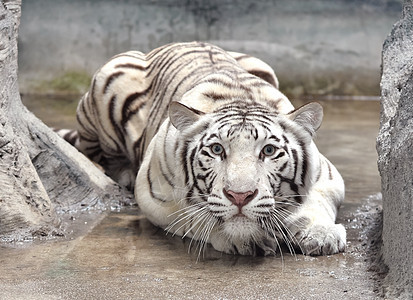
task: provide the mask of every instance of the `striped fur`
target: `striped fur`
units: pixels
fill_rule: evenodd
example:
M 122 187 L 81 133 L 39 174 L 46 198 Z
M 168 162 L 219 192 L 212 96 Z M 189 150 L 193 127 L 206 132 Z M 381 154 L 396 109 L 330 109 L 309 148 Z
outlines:
M 150 221 L 172 233 L 195 240 L 200 254 L 206 243 L 211 243 L 215 249 L 228 253 L 253 254 L 259 248 L 266 254 L 275 253 L 283 240 L 292 252 L 299 247 L 304 254 L 316 255 L 337 253 L 344 250 L 346 235 L 344 227 L 335 223 L 337 210 L 344 197 L 343 180 L 333 165 L 319 153 L 311 138 L 322 122 L 322 108 L 318 103 L 312 103 L 295 110 L 289 101 L 278 89 L 278 81 L 272 69 L 259 59 L 243 54 L 225 51 L 210 44 L 194 42 L 170 44 L 154 50 L 147 54 L 135 51 L 127 52 L 114 57 L 95 73 L 90 89 L 80 101 L 77 113 L 79 128 L 75 146 L 92 159 L 102 165 L 109 174 L 123 184 L 133 188 L 140 208 Z M 75 137 L 71 133 L 66 136 L 73 142 Z

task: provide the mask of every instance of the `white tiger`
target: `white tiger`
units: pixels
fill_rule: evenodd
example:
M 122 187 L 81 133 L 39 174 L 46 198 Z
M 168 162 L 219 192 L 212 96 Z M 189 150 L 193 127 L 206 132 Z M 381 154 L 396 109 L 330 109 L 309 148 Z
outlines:
M 109 174 L 123 184 L 133 188 L 140 209 L 152 223 L 172 233 L 198 241 L 199 251 L 209 242 L 218 251 L 248 255 L 260 249 L 266 254 L 274 254 L 282 241 L 293 251 L 298 247 L 305 255 L 327 255 L 345 251 L 346 233 L 344 226 L 335 222 L 338 208 L 344 197 L 344 183 L 336 168 L 318 151 L 311 138 L 322 122 L 322 107 L 317 103 L 310 103 L 296 110 L 289 101 L 278 89 L 278 81 L 272 69 L 259 59 L 239 53 L 228 52 L 207 43 L 194 42 L 170 44 L 156 49 L 147 54 L 135 51 L 127 52 L 114 57 L 95 73 L 89 92 L 80 100 L 77 115 L 79 129 L 77 138 L 68 133 L 77 148 L 104 167 Z

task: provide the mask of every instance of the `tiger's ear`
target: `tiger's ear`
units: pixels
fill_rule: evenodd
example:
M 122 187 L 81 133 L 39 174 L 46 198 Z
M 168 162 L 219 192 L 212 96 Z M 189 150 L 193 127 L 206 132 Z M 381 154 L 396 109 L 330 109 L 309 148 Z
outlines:
M 193 108 L 188 107 L 183 104 L 174 101 L 170 103 L 169 108 L 169 117 L 172 124 L 175 128 L 181 131 L 195 123 L 204 113 Z
M 303 127 L 312 135 L 318 130 L 321 125 L 323 116 L 323 108 L 319 103 L 315 102 L 310 103 L 306 104 L 295 110 L 291 112 L 287 115 L 290 119 L 294 121 Z

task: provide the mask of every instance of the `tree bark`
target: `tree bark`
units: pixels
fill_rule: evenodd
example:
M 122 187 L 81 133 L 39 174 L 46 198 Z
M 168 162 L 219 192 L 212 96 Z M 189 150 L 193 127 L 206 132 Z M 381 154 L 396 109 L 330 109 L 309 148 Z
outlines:
M 66 212 L 76 213 L 85 209 L 106 210 L 109 205 L 120 205 L 121 201 L 129 204 L 132 198 L 130 194 L 106 176 L 92 163 L 75 149 L 59 137 L 24 107 L 20 98 L 17 80 L 17 39 L 21 8 L 21 0 L 1 0 L 0 5 L 0 240 L 10 241 L 47 235 L 63 234 L 61 226 L 67 216 Z

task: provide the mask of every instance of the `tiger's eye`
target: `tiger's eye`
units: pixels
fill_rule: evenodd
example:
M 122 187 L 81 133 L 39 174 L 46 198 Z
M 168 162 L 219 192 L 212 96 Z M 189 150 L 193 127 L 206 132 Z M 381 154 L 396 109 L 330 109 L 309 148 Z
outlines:
M 272 145 L 267 145 L 262 149 L 262 153 L 266 156 L 271 156 L 275 154 L 276 150 L 276 148 Z
M 213 154 L 218 155 L 222 155 L 224 151 L 224 150 L 223 146 L 217 143 L 214 144 L 210 146 L 210 147 Z

